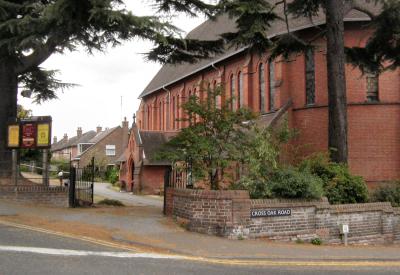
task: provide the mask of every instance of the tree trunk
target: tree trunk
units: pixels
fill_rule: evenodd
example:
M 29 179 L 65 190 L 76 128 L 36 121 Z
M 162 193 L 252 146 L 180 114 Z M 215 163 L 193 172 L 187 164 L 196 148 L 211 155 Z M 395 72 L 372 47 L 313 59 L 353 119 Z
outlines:
M 347 111 L 346 88 L 345 65 L 344 36 L 344 0 L 326 0 L 326 14 L 327 36 L 327 58 L 328 80 L 329 115 L 329 140 L 328 144 L 332 161 L 340 163 L 347 163 L 348 156 L 347 135 Z
M 11 58 L 7 57 L 0 58 L 0 178 L 10 178 L 12 165 L 11 158 L 11 151 L 7 149 L 7 123 L 11 120 L 15 120 L 17 113 L 17 96 L 18 88 L 17 75 L 15 72 L 15 64 Z

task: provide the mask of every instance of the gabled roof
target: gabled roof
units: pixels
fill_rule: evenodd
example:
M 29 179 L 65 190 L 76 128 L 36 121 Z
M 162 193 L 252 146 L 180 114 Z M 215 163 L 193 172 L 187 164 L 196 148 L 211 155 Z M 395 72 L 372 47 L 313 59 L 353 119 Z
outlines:
M 88 131 L 90 132 L 83 133 L 81 137 L 75 136 L 67 140 L 62 140 L 54 144 L 52 144 L 51 149 L 51 151 L 58 151 L 63 149 L 68 148 L 75 146 L 76 146 L 81 143 L 91 143 L 90 141 L 96 134 L 96 132 L 94 131 Z
M 88 148 L 84 151 L 81 154 L 77 155 L 75 159 L 78 159 L 83 155 L 93 146 L 101 141 L 113 132 L 119 128 L 121 128 L 121 126 L 117 126 L 109 129 L 107 129 L 98 133 L 96 133 L 96 135 L 90 139 L 88 143 L 94 144 L 92 146 Z
M 143 148 L 144 156 L 143 163 L 144 165 L 161 166 L 170 165 L 170 162 L 162 160 L 155 160 L 156 152 L 161 149 L 161 147 L 173 137 L 178 133 L 176 131 L 166 132 L 138 130 L 137 127 L 132 127 L 135 131 L 135 138 L 138 144 Z
M 89 144 L 90 143 L 96 144 L 97 143 L 106 137 L 110 134 L 115 130 L 118 128 L 120 128 L 120 126 L 117 126 L 109 129 L 105 129 L 105 130 L 98 133 L 93 137 L 89 140 Z
M 219 62 L 244 51 L 245 48 L 238 49 L 230 48 L 223 53 L 212 58 L 206 59 L 193 64 L 184 63 L 173 65 L 168 64 L 163 66 L 158 72 L 139 96 L 140 99 L 168 86 L 195 73 L 210 67 Z M 221 15 L 215 21 L 209 20 L 200 25 L 188 34 L 186 38 L 192 38 L 202 40 L 214 40 L 218 38 L 220 34 L 235 31 L 235 22 L 226 15 Z M 290 18 L 289 23 L 289 27 L 291 31 L 297 31 L 324 24 L 326 22 L 324 13 L 320 12 L 318 16 L 313 17 L 312 20 L 304 17 Z M 287 32 L 286 23 L 282 20 L 276 20 L 268 31 L 269 37 L 274 37 L 283 34 Z M 345 17 L 345 21 L 370 21 L 369 17 L 365 14 L 355 10 L 351 10 Z M 365 6 L 377 13 L 381 7 L 374 5 L 374 1 L 362 0 L 358 0 Z M 276 11 L 282 18 L 284 17 L 282 5 L 279 5 Z

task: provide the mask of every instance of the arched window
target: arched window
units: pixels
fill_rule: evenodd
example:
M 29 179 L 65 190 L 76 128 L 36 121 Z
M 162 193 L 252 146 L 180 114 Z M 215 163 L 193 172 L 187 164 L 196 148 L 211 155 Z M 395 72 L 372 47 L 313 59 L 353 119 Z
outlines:
M 240 72 L 238 74 L 238 101 L 238 107 L 240 108 L 244 106 L 244 99 L 243 82 L 243 74 L 244 73 Z
M 262 62 L 259 66 L 259 109 L 261 113 L 264 113 L 265 111 L 265 70 L 264 65 Z
M 306 105 L 311 105 L 315 104 L 315 67 L 314 54 L 314 50 L 312 49 L 308 49 L 305 53 L 305 68 L 306 88 Z
M 231 75 L 230 84 L 230 94 L 231 106 L 232 110 L 236 110 L 236 106 L 235 93 L 235 84 L 236 86 L 235 80 L 235 76 L 233 75 Z
M 269 110 L 272 111 L 275 109 L 275 65 L 273 60 L 269 62 Z
M 147 122 L 146 124 L 147 130 L 150 130 L 151 120 L 151 114 L 150 107 L 151 106 L 147 105 Z
M 160 99 L 159 106 L 158 110 L 159 112 L 159 130 L 162 130 L 162 102 Z
M 176 111 L 175 107 L 176 107 L 175 103 L 176 101 L 175 96 L 173 96 L 172 101 L 172 118 L 173 122 L 172 124 L 172 128 L 175 129 L 176 117 Z

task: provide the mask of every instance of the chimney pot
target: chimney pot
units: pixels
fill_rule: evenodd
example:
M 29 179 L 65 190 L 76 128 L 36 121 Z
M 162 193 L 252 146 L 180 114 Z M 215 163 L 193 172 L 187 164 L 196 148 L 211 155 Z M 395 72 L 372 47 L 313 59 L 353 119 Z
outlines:
M 102 131 L 102 127 L 101 126 L 97 126 L 96 128 L 96 132 L 99 133 Z
M 57 136 L 54 136 L 53 139 L 53 144 L 57 143 Z
M 65 133 L 63 137 L 63 140 L 66 141 L 68 140 L 68 135 Z
M 122 128 L 128 128 L 129 127 L 129 123 L 126 118 L 127 117 L 124 117 L 124 121 L 122 121 Z
M 82 128 L 80 127 L 78 127 L 77 132 L 77 136 L 79 139 L 82 135 Z

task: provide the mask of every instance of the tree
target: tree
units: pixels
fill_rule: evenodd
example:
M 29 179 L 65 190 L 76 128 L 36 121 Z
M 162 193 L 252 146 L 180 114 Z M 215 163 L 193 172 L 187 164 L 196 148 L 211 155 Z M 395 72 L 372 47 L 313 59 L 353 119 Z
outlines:
M 187 102 L 183 105 L 183 109 L 187 117 L 180 120 L 189 123 L 189 126 L 184 128 L 172 139 L 163 147 L 157 155 L 157 158 L 171 161 L 173 164 L 184 161 L 189 162 L 192 168 L 192 172 L 196 179 L 202 179 L 206 181 L 213 190 L 218 190 L 220 182 L 225 169 L 235 162 L 240 162 L 243 158 L 243 152 L 248 146 L 247 144 L 246 133 L 250 126 L 248 122 L 255 118 L 253 114 L 248 110 L 243 108 L 233 111 L 231 107 L 232 99 L 226 101 L 220 106 L 216 106 L 216 98 L 221 95 L 222 87 L 220 86 L 214 90 L 209 88 L 205 91 L 206 95 L 205 100 L 201 101 L 197 95 L 192 95 Z
M 151 16 L 137 16 L 124 9 L 123 0 L 0 0 L 0 7 L 0 164 L 0 177 L 7 177 L 11 171 L 10 167 L 11 163 L 9 154 L 5 152 L 6 146 L 6 126 L 8 121 L 15 121 L 17 114 L 17 104 L 18 86 L 23 86 L 23 94 L 32 94 L 33 98 L 38 102 L 56 97 L 56 90 L 68 86 L 54 78 L 55 71 L 45 70 L 39 66 L 53 54 L 76 50 L 78 46 L 82 46 L 90 53 L 96 50 L 102 51 L 109 45 L 116 46 L 124 41 L 136 38 L 148 40 L 154 42 L 154 47 L 148 54 L 149 59 L 164 62 L 193 62 L 221 51 L 221 41 L 200 41 L 181 38 L 179 30 L 168 22 L 159 17 Z M 154 0 L 155 4 L 163 11 L 177 10 L 191 14 L 195 12 L 210 15 L 213 11 L 213 6 L 205 4 L 197 0 L 188 1 L 184 6 L 180 6 L 181 1 L 168 1 Z
M 17 107 L 17 117 L 21 119 L 31 117 L 32 115 L 32 110 L 28 109 L 26 109 L 21 105 L 18 104 Z
M 379 73 L 389 69 L 397 69 L 400 64 L 400 1 L 394 0 L 282 0 L 275 1 L 251 0 L 225 0 L 220 3 L 223 10 L 236 20 L 237 32 L 225 34 L 222 36 L 239 47 L 247 46 L 250 51 L 263 52 L 268 49 L 271 53 L 271 59 L 281 55 L 286 57 L 295 52 L 304 52 L 308 49 L 313 48 L 312 42 L 321 37 L 325 37 L 327 42 L 328 95 L 329 109 L 329 140 L 328 144 L 331 151 L 331 157 L 333 161 L 347 163 L 348 152 L 347 145 L 347 111 L 345 65 L 346 60 L 363 71 L 367 70 Z M 344 16 L 352 9 L 359 11 L 370 17 L 371 21 L 369 25 L 374 31 L 365 47 L 345 48 L 344 41 Z M 311 39 L 307 40 L 300 36 L 289 28 L 289 17 L 304 17 L 309 18 L 322 13 L 326 15 L 326 26 L 318 26 L 319 33 Z M 285 22 L 287 26 L 287 33 L 273 38 L 268 37 L 267 31 L 270 27 L 273 21 L 278 19 Z M 276 11 L 282 9 L 284 15 L 281 19 Z

